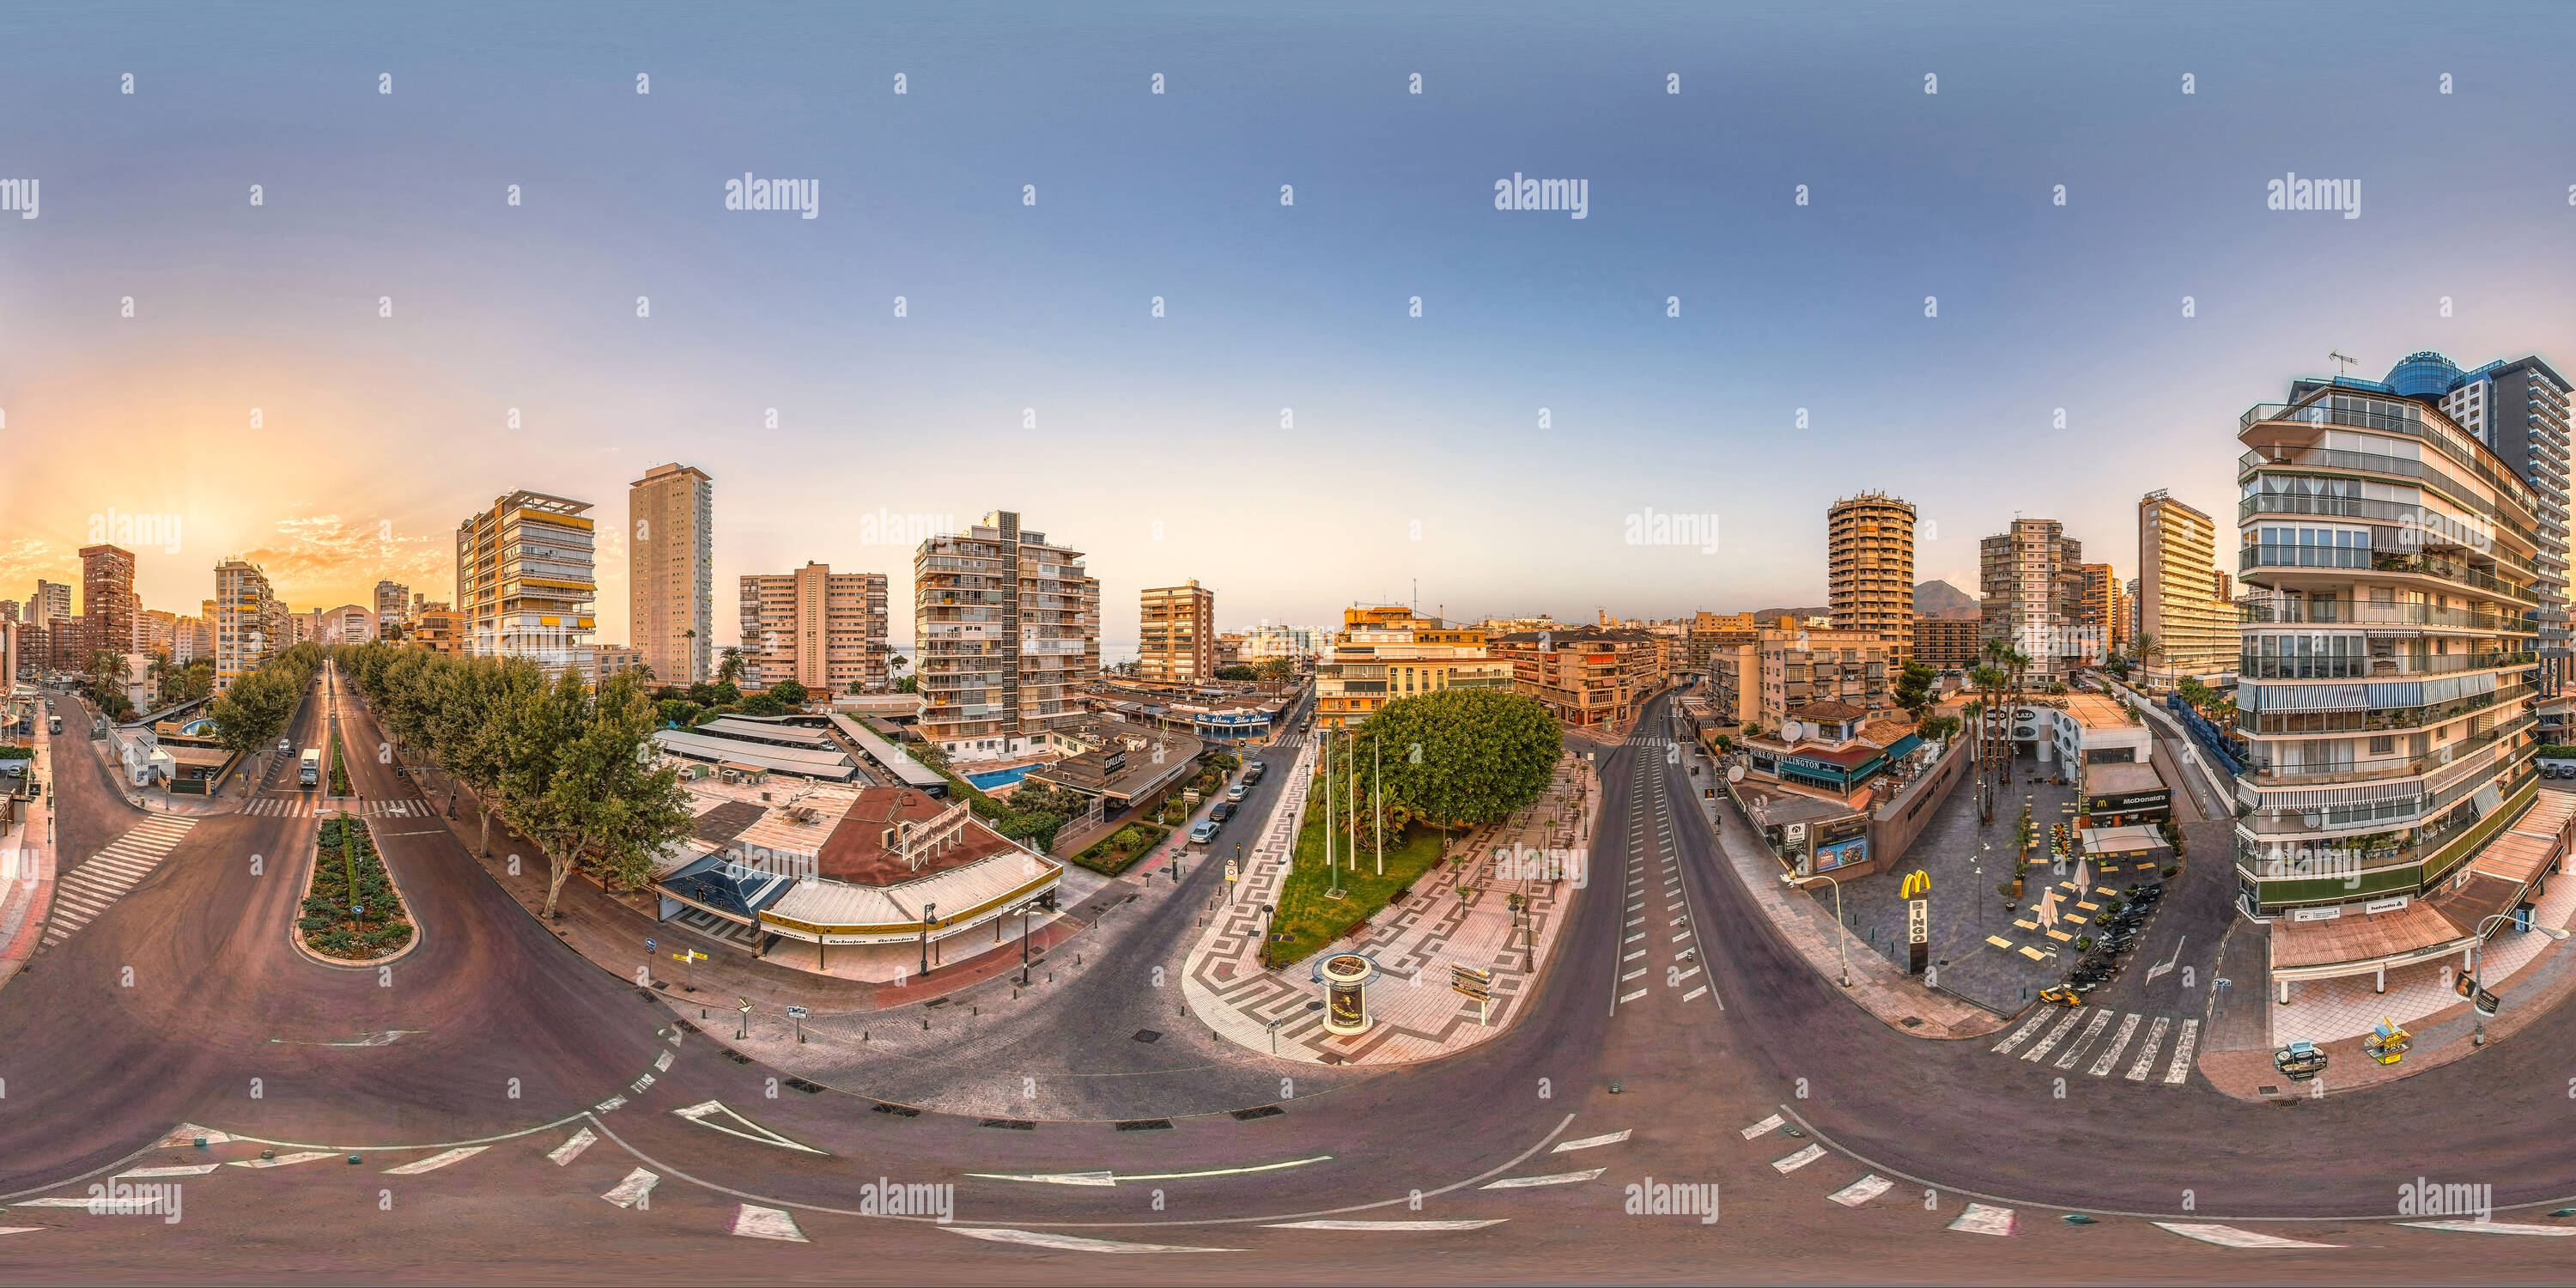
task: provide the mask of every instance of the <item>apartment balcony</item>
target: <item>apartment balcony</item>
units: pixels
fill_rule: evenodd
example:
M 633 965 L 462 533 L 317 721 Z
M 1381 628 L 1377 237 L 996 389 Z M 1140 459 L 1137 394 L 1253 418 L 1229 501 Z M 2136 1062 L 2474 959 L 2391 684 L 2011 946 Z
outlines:
M 2338 679 L 2388 678 L 2411 675 L 2447 674 L 2535 665 L 2539 654 L 2533 651 L 2507 653 L 2491 651 L 2434 655 L 2337 655 L 2265 657 L 2255 653 L 2240 653 L 2239 678 L 2257 680 Z
M 2313 806 L 2281 806 L 2261 804 L 2251 782 L 2238 780 L 2239 828 L 2251 836 L 2310 837 L 2364 830 L 2376 831 L 2439 817 L 2455 805 L 2491 785 L 2507 796 L 2521 787 L 2520 779 L 2499 782 L 2493 775 L 2478 775 L 2450 785 L 2438 791 L 2401 794 L 2374 800 Z
M 2238 602 L 2238 619 L 2241 625 L 2294 625 L 2305 624 L 2440 628 L 2508 634 L 2530 632 L 2530 625 L 2522 616 L 2413 603 L 2388 603 L 2263 596 L 2250 596 Z
M 2257 745 L 2251 766 L 2251 784 L 2256 788 L 2302 788 L 2419 776 L 2462 761 L 2479 750 L 2513 738 L 2534 726 L 2534 719 L 2527 715 L 2488 731 L 2436 747 L 2421 755 L 2405 757 L 2383 757 L 2319 763 L 2283 764 L 2273 759 L 2268 748 Z
M 2257 404 L 2240 417 L 2240 440 L 2258 452 L 2317 450 L 2306 446 L 2316 441 L 2328 425 L 2417 439 L 2486 483 L 2498 493 L 2529 511 L 2532 505 L 2530 488 L 2518 477 L 2489 460 L 2465 431 L 2445 432 L 2446 422 L 2427 420 L 2422 407 L 2402 400 L 2338 394 L 2321 396 L 2301 404 Z
M 2403 708 L 2257 712 L 2240 710 L 2235 725 L 2240 732 L 2252 736 L 2283 736 L 2381 733 L 2432 727 L 2487 709 L 2530 697 L 2536 686 L 2518 681 L 2491 692 L 2452 702 Z
M 2468 564 L 2429 555 L 2380 552 L 2365 548 L 2310 545 L 2258 544 L 2240 548 L 2239 575 L 2250 582 L 2271 586 L 2283 582 L 2282 572 L 2290 574 L 2289 580 L 2302 581 L 2299 570 L 2313 569 L 2420 578 L 2439 583 L 2434 589 L 2473 588 L 2490 596 L 2537 604 L 2537 592 L 2530 584 L 2506 579 Z M 2331 586 L 2354 580 L 2348 576 L 2329 576 L 2317 580 L 2317 584 Z

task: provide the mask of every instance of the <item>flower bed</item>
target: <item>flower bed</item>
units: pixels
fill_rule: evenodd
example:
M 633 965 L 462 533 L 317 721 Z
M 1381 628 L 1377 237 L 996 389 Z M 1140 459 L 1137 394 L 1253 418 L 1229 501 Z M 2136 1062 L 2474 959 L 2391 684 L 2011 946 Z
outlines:
M 1128 823 L 1086 849 L 1074 859 L 1077 864 L 1106 875 L 1116 876 L 1170 835 L 1170 829 L 1140 821 Z
M 332 796 L 347 796 L 352 794 L 341 751 L 340 740 L 336 737 L 331 740 L 331 762 L 329 768 L 329 786 Z
M 410 944 L 415 931 L 363 821 L 343 811 L 322 821 L 311 882 L 295 927 L 303 946 L 325 957 L 352 962 L 372 961 L 393 955 Z

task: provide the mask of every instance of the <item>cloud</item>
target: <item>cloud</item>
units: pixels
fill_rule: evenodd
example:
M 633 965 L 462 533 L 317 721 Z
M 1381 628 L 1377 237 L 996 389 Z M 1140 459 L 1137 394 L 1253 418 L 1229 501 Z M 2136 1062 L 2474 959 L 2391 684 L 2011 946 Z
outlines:
M 380 578 L 423 585 L 452 570 L 453 548 L 427 535 L 406 535 L 395 532 L 389 519 L 371 524 L 348 521 L 338 514 L 287 516 L 276 521 L 277 539 L 245 553 L 244 557 L 261 567 L 282 596 L 308 598 L 334 590 L 350 596 L 349 602 L 372 602 L 356 597 Z
M 0 544 L 0 596 L 17 597 L 34 594 L 34 582 L 40 578 L 74 584 L 79 581 L 76 557 L 69 549 L 60 550 L 39 538 L 21 537 Z

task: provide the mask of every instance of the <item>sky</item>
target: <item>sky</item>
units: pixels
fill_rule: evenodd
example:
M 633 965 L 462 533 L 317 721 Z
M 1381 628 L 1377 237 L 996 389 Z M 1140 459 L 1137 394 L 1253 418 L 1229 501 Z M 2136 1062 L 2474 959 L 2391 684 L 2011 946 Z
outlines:
M 589 501 L 601 525 L 599 640 L 626 638 L 625 486 L 667 460 L 714 476 L 717 634 L 731 642 L 736 577 L 817 562 L 891 577 L 898 643 L 908 640 L 909 526 L 964 526 L 997 507 L 1091 557 L 1109 652 L 1133 647 L 1137 590 L 1198 578 L 1226 627 L 1333 621 L 1352 602 L 1417 602 L 1445 615 L 1655 616 L 1822 603 L 1825 508 L 1840 495 L 1884 489 L 1919 506 L 1918 575 L 1976 591 L 1976 541 L 2020 516 L 2062 519 L 2092 559 L 2136 575 L 2135 501 L 2158 487 L 2231 523 L 2235 417 L 2345 353 L 2374 378 L 2417 348 L 2475 363 L 2534 352 L 2568 370 L 2576 175 L 2545 144 L 2576 103 L 2562 54 L 2576 10 L 2499 3 L 2436 24 L 2407 4 L 1173 5 L 12 6 L 0 15 L 0 178 L 39 181 L 37 218 L 0 214 L 0 596 L 77 576 L 76 550 L 122 515 L 146 519 L 138 585 L 146 606 L 191 613 L 226 555 L 253 557 L 296 609 L 364 602 L 380 576 L 449 598 L 456 522 L 518 487 Z M 2266 209 L 2267 182 L 2290 174 L 2360 181 L 2360 215 Z M 813 182 L 816 212 L 726 209 L 725 183 L 748 176 Z M 1580 179 L 1584 212 L 1496 209 L 1496 180 Z

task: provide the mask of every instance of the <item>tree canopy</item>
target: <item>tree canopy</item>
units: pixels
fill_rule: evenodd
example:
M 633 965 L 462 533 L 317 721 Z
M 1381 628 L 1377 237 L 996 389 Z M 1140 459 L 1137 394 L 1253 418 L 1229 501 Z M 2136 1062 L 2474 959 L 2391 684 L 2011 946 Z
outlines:
M 1449 689 L 1398 699 L 1383 706 L 1355 731 L 1347 744 L 1365 756 L 1374 740 L 1381 755 L 1386 802 L 1404 807 L 1413 816 L 1455 825 L 1474 825 L 1494 821 L 1537 800 L 1546 789 L 1562 750 L 1562 731 L 1544 706 L 1532 698 L 1497 690 Z

